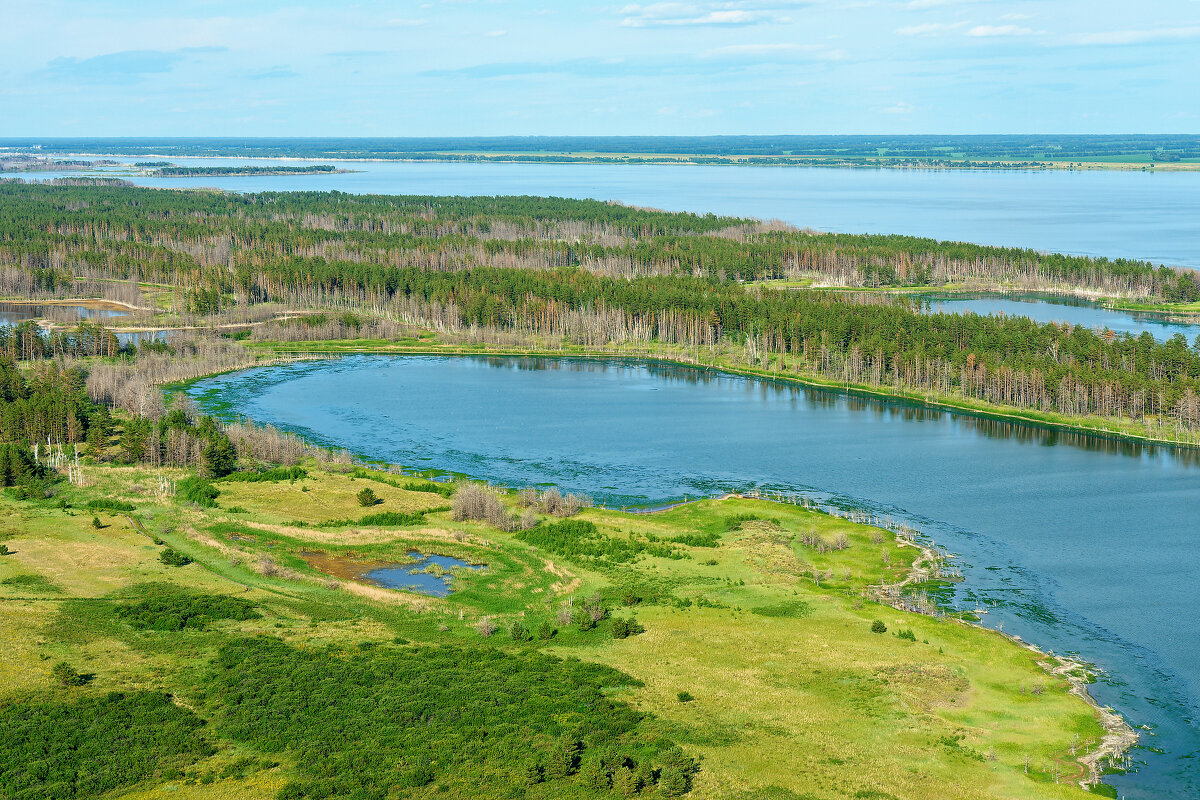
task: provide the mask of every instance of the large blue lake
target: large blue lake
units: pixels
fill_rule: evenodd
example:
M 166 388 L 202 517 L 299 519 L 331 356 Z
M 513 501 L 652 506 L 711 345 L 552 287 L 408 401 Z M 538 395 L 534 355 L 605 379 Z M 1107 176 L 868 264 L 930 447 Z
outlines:
M 611 200 L 672 210 L 778 219 L 802 227 L 847 233 L 893 233 L 1088 255 L 1144 259 L 1167 264 L 1200 267 L 1200 174 L 1179 172 L 1103 171 L 957 171 L 665 165 L 512 164 L 296 161 L 172 158 L 179 165 L 288 164 L 332 163 L 358 171 L 350 174 L 184 178 L 132 178 L 136 183 L 165 187 L 208 186 L 238 191 L 336 190 L 354 193 L 457 195 L 528 194 Z M 29 179 L 55 177 L 51 172 L 7 175 Z
M 824 503 L 865 508 L 906 521 L 961 558 L 965 580 L 958 588 L 956 603 L 990 607 L 986 622 L 1061 653 L 1077 653 L 1108 671 L 1094 695 L 1151 731 L 1134 757 L 1143 763 L 1136 775 L 1112 778 L 1127 798 L 1195 797 L 1200 791 L 1200 673 L 1200 626 L 1194 622 L 1200 575 L 1200 531 L 1195 508 L 1200 475 L 1200 451 L 1135 445 L 686 368 L 643 363 L 577 360 L 356 356 L 348 358 L 265 368 L 208 379 L 188 389 L 207 408 L 252 417 L 376 459 L 461 472 L 515 486 L 546 482 L 590 494 L 608 505 L 649 504 L 754 487 L 802 495 Z

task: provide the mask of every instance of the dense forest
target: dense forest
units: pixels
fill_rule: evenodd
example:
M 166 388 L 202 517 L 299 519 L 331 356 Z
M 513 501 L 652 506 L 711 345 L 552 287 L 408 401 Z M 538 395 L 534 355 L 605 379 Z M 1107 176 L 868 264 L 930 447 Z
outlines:
M 970 281 L 1035 290 L 1088 290 L 1129 297 L 1185 301 L 1200 299 L 1200 275 L 1127 259 L 1108 260 L 898 236 L 821 234 L 748 219 L 651 211 L 610 203 L 534 197 L 395 197 L 308 192 L 235 195 L 206 192 L 168 192 L 117 185 L 39 185 L 11 181 L 0 185 L 0 272 L 3 290 L 55 292 L 79 275 L 169 283 L 184 291 L 190 311 L 218 311 L 225 296 L 258 303 L 272 292 L 271 264 L 296 258 L 356 263 L 351 269 L 386 284 L 388 270 L 407 266 L 443 271 L 481 266 L 535 269 L 574 267 L 611 276 L 690 275 L 722 282 L 806 277 L 841 287 L 918 286 Z M 338 291 L 356 291 L 352 275 Z
M 1196 273 L 1129 261 L 1109 261 L 900 237 L 815 234 L 736 218 L 666 213 L 601 202 L 529 197 L 388 197 L 306 192 L 250 194 L 163 191 L 115 185 L 35 185 L 13 182 L 0 187 L 0 284 L 23 296 L 58 295 L 81 279 L 128 293 L 134 281 L 172 287 L 175 309 L 201 321 L 241 321 L 247 337 L 291 339 L 376 336 L 390 339 L 397 324 L 425 327 L 481 341 L 573 343 L 589 347 L 662 344 L 730 354 L 738 364 L 892 391 L 920 392 L 1058 414 L 1165 423 L 1183 431 L 1200 425 L 1200 352 L 1179 336 L 1169 341 L 1010 318 L 921 313 L 912 304 L 877 295 L 763 289 L 753 280 L 804 275 L 849 285 L 919 284 L 976 276 L 1179 299 L 1200 297 Z M 113 340 L 95 326 L 45 335 L 28 326 L 0 334 L 0 346 L 13 359 L 112 354 Z M 145 453 L 131 440 L 127 456 L 153 463 L 201 464 L 212 432 L 158 410 Z M 111 403 L 123 395 L 114 371 L 98 366 L 88 388 L 94 400 Z M 119 402 L 142 415 L 139 398 Z
M 157 168 L 156 173 L 163 177 L 206 177 L 229 176 L 308 174 L 330 174 L 345 171 L 331 165 L 291 166 L 188 166 L 165 165 Z

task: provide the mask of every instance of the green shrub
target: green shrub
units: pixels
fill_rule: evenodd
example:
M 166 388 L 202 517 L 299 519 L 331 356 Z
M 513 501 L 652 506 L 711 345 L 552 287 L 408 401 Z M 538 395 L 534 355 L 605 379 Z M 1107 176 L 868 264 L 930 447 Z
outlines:
M 703 533 L 695 532 L 693 533 L 682 534 L 671 538 L 670 541 L 692 547 L 703 548 L 714 548 L 720 546 L 720 535 L 716 533 Z
M 411 491 L 423 492 L 437 494 L 448 498 L 452 496 L 455 492 L 456 487 L 452 484 L 428 483 L 422 483 L 414 481 L 410 481 L 403 484 L 401 488 Z
M 696 698 L 687 691 L 679 691 L 677 694 L 678 701 L 682 703 L 686 703 L 691 702 Z
M 426 512 L 402 512 L 387 511 L 374 514 L 366 515 L 356 520 L 347 519 L 323 521 L 314 527 L 323 528 L 330 528 L 354 526 L 356 525 L 378 527 L 403 527 L 424 524 Z M 299 527 L 306 527 L 308 523 L 294 522 L 292 524 Z
M 365 488 L 357 493 L 356 498 L 359 505 L 365 507 L 370 507 L 382 502 L 371 488 Z
M 429 646 L 354 648 L 297 648 L 272 638 L 247 638 L 224 646 L 205 684 L 214 727 L 222 736 L 261 752 L 284 755 L 295 767 L 293 782 L 282 790 L 280 798 L 337 797 L 381 798 L 393 795 L 400 783 L 430 785 L 442 782 L 487 788 L 486 797 L 520 797 L 534 774 L 547 785 L 541 797 L 584 797 L 580 765 L 611 752 L 624 762 L 682 769 L 678 748 L 662 738 L 654 719 L 606 696 L 607 687 L 637 685 L 633 679 L 607 667 L 575 660 L 563 660 L 535 651 L 508 652 L 492 647 Z M 586 730 L 586 746 L 578 740 Z
M 105 526 L 101 521 L 98 516 L 94 516 L 91 522 L 92 527 L 97 530 L 103 529 Z
M 63 591 L 42 575 L 26 573 L 5 578 L 0 581 L 0 585 L 42 593 L 59 593 Z M 5 548 L 1 544 L 0 549 Z
M 309 473 L 305 468 L 298 466 L 291 467 L 278 467 L 262 471 L 244 471 L 234 472 L 224 476 L 219 480 L 233 482 L 246 482 L 250 483 L 265 482 L 293 481 L 307 477 Z
M 899 638 L 914 642 L 916 641 L 915 633 L 910 629 L 901 629 L 895 634 Z
M 612 635 L 614 639 L 622 639 L 638 635 L 645 632 L 645 627 L 640 624 L 636 619 L 625 619 L 618 617 L 612 619 Z
M 878 634 L 882 634 L 887 632 L 887 628 L 885 624 L 880 620 L 874 620 L 871 626 L 871 632 Z
M 127 502 L 109 499 L 95 499 L 88 502 L 85 507 L 90 510 L 106 510 L 118 512 L 131 512 L 135 511 L 135 506 Z
M 216 506 L 216 498 L 220 495 L 220 491 L 210 482 L 196 476 L 192 476 L 177 482 L 176 487 L 176 497 L 186 503 L 190 503 L 207 508 L 212 508 Z
M 51 676 L 61 687 L 72 687 L 84 685 L 87 681 L 86 677 L 68 663 L 64 661 L 54 665 L 51 670 Z
M 516 538 L 546 552 L 576 559 L 591 559 L 613 563 L 624 563 L 632 561 L 641 554 L 671 558 L 674 554 L 669 546 L 632 538 L 627 539 L 612 537 L 601 532 L 593 522 L 578 520 L 564 520 L 556 523 L 538 525 L 530 529 L 516 533 Z
M 724 525 L 726 531 L 733 531 L 738 529 L 746 522 L 754 521 L 760 519 L 757 515 L 750 513 L 739 513 L 725 518 Z
M 191 558 L 167 546 L 159 555 L 159 559 L 164 565 L 179 567 L 185 566 L 193 562 Z
M 116 615 L 134 628 L 161 631 L 175 631 L 187 629 L 204 629 L 210 621 L 222 619 L 241 620 L 255 619 L 261 617 L 253 603 L 241 598 L 224 595 L 207 595 L 190 593 L 168 585 L 156 584 L 139 588 L 142 596 L 138 601 L 118 607 Z
M 168 695 L 155 692 L 82 696 L 77 702 L 21 701 L 0 705 L 0 797 L 12 800 L 70 800 L 107 795 L 157 775 L 173 773 L 214 752 L 199 734 L 204 722 L 190 712 L 174 704 Z
M 800 600 L 790 600 L 770 605 L 757 607 L 750 610 L 756 615 L 771 618 L 800 618 L 809 615 L 812 610 L 810 603 Z

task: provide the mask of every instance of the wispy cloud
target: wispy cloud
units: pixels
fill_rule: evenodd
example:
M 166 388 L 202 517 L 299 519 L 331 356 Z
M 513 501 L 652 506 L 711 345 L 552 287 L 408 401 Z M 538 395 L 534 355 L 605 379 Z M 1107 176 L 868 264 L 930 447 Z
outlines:
M 486 33 L 485 36 L 489 38 L 496 38 L 504 36 L 507 34 L 507 30 L 494 30 Z
M 129 82 L 149 75 L 169 73 L 179 63 L 191 56 L 225 51 L 225 47 L 192 47 L 171 51 L 145 50 L 127 50 L 80 59 L 73 57 L 61 57 L 53 59 L 37 74 L 50 79 L 84 83 Z
M 254 80 L 264 80 L 295 77 L 299 74 L 289 66 L 275 66 L 266 69 L 248 73 L 247 77 Z
M 744 26 L 765 23 L 786 23 L 791 21 L 786 14 L 788 9 L 811 4 L 812 0 L 807 1 L 766 3 L 758 2 L 704 2 L 700 3 L 666 2 L 627 5 L 618 11 L 623 17 L 621 26 L 639 28 L 703 26 Z
M 1069 38 L 1070 43 L 1084 45 L 1126 45 L 1141 44 L 1159 41 L 1184 40 L 1200 37 L 1200 26 L 1184 26 L 1179 27 L 1133 30 L 1122 30 L 1085 34 L 1078 34 Z
M 992 0 L 909 0 L 901 5 L 908 10 L 920 10 L 956 6 L 986 2 L 992 2 Z
M 1026 36 L 1036 35 L 1039 33 L 1031 28 L 1009 24 L 1007 25 L 978 25 L 973 27 L 966 31 L 966 35 L 974 37 L 993 37 Z
M 898 35 L 905 36 L 932 36 L 965 28 L 968 23 L 964 22 L 957 22 L 955 23 L 929 23 L 902 27 L 895 30 Z
M 430 20 L 422 18 L 393 18 L 386 21 L 382 24 L 386 27 L 399 28 L 420 27 L 428 24 Z
M 890 106 L 880 109 L 880 113 L 894 115 L 910 114 L 915 110 L 914 106 L 906 102 L 898 102 Z

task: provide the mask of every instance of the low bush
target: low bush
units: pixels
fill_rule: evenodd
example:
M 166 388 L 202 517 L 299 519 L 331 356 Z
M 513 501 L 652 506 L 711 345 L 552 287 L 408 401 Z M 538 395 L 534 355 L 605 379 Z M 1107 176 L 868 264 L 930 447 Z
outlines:
M 645 627 L 639 623 L 636 619 L 624 619 L 616 616 L 612 621 L 611 631 L 614 639 L 622 639 L 638 635 L 645 632 Z
M 184 502 L 207 508 L 212 508 L 216 506 L 216 498 L 220 495 L 220 491 L 210 482 L 194 475 L 176 482 L 176 498 Z
M 51 670 L 51 676 L 61 687 L 71 687 L 82 686 L 87 682 L 87 678 L 67 662 L 63 661 L 54 665 Z
M 167 546 L 159 555 L 159 559 L 164 565 L 179 567 L 185 566 L 193 562 L 191 558 Z
M 219 480 L 233 482 L 247 482 L 251 483 L 266 482 L 293 481 L 307 477 L 309 473 L 305 468 L 297 466 L 291 467 L 278 467 L 261 471 L 244 471 L 234 472 L 224 476 Z
M 96 499 L 87 502 L 86 507 L 89 510 L 106 510 L 118 512 L 131 512 L 135 511 L 135 506 L 127 502 L 109 499 Z
M 151 585 L 140 589 L 142 597 L 135 602 L 119 606 L 116 611 L 116 616 L 137 629 L 164 631 L 177 631 L 187 629 L 203 629 L 213 620 L 247 620 L 261 617 L 254 604 L 242 598 L 223 595 L 194 594 L 166 585 Z
M 371 488 L 364 488 L 356 494 L 356 499 L 359 505 L 363 507 L 370 507 L 382 503 L 382 501 Z
M 887 632 L 887 628 L 885 624 L 880 620 L 876 620 L 872 622 L 871 631 L 877 634 L 882 634 Z
M 686 793 L 698 765 L 658 733 L 654 719 L 606 696 L 606 688 L 641 684 L 611 668 L 576 660 L 563 660 L 534 651 L 512 653 L 493 647 L 424 646 L 355 648 L 296 648 L 271 638 L 234 641 L 222 649 L 206 687 L 215 729 L 224 736 L 265 753 L 285 755 L 294 766 L 293 781 L 279 793 L 283 798 L 389 797 L 399 789 L 445 782 L 478 789 L 476 797 L 522 797 L 533 773 L 537 777 L 540 797 L 613 797 L 608 788 L 592 789 L 580 773 L 583 763 L 603 756 L 615 766 L 646 763 L 645 773 L 655 782 L 644 791 L 672 796 Z
M 428 483 L 423 483 L 414 481 L 410 481 L 403 484 L 400 488 L 405 490 L 437 494 L 448 498 L 454 495 L 456 487 L 452 484 Z
M 199 735 L 204 723 L 192 713 L 174 704 L 168 695 L 157 692 L 121 693 L 83 696 L 76 702 L 28 700 L 0 705 L 0 796 L 9 800 L 67 800 L 105 795 L 155 777 L 178 777 L 181 769 L 214 752 L 211 746 Z
M 751 609 L 752 613 L 758 616 L 776 618 L 800 618 L 809 615 L 812 610 L 810 603 L 800 600 L 791 600 Z
M 593 522 L 579 520 L 565 520 L 555 523 L 540 525 L 516 534 L 516 538 L 544 551 L 573 559 L 591 559 L 613 563 L 624 563 L 632 561 L 641 554 L 671 558 L 676 554 L 668 545 L 631 538 L 627 539 L 612 537 L 601 532 Z
M 425 515 L 431 511 L 445 510 L 444 508 L 418 512 L 403 512 L 387 511 L 366 515 L 356 520 L 346 519 L 324 521 L 313 526 L 319 528 L 331 528 L 355 526 L 386 527 L 403 527 L 423 524 L 425 520 Z M 307 523 L 295 522 L 291 524 L 301 527 L 308 527 Z

